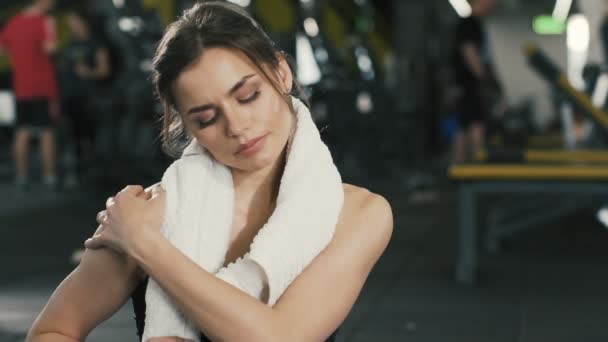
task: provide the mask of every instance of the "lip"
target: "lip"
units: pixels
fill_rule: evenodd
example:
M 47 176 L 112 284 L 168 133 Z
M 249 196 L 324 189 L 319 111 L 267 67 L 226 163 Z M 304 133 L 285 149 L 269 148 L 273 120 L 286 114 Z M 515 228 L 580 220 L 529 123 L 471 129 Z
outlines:
M 260 150 L 263 146 L 264 141 L 267 136 L 267 134 L 265 134 L 257 138 L 251 140 L 244 144 L 241 144 L 237 150 L 238 151 L 234 154 L 236 155 L 248 157 L 254 154 Z

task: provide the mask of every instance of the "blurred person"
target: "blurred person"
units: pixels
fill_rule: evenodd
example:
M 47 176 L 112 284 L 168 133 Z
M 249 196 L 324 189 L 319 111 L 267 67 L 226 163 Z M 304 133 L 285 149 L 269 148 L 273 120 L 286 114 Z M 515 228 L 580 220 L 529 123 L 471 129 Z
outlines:
M 91 19 L 82 12 L 73 11 L 66 14 L 66 21 L 70 34 L 70 39 L 60 54 L 60 74 L 62 110 L 69 121 L 72 139 L 75 148 L 76 166 L 66 173 L 66 186 L 75 185 L 77 181 L 77 175 L 81 175 L 83 158 L 90 153 L 93 145 L 95 119 L 92 112 L 91 103 L 94 99 L 97 82 L 107 79 L 111 73 L 110 59 L 108 48 L 99 40 L 93 36 Z
M 166 171 L 161 184 L 145 190 L 140 186 L 129 186 L 106 202 L 106 209 L 97 215 L 98 231 L 84 243 L 87 248 L 78 267 L 61 283 L 29 330 L 27 341 L 64 340 L 83 340 L 95 327 L 114 313 L 131 297 L 140 340 L 148 342 L 173 341 L 335 341 L 335 332 L 353 306 L 372 268 L 388 244 L 393 224 L 390 206 L 384 198 L 356 186 L 344 184 L 327 148 L 321 139 L 307 106 L 294 95 L 303 96 L 286 55 L 279 51 L 259 25 L 240 6 L 226 2 L 198 2 L 168 28 L 157 49 L 153 65 L 153 82 L 164 109 L 163 146 L 174 156 L 181 156 Z M 295 266 L 293 257 L 310 252 L 310 257 Z M 285 279 L 280 288 L 275 287 L 276 278 Z
M 28 174 L 28 153 L 30 137 L 34 133 L 39 134 L 43 165 L 43 184 L 53 188 L 57 182 L 56 173 L 56 147 L 53 123 L 59 117 L 58 87 L 53 64 L 50 57 L 57 51 L 57 41 L 55 23 L 54 19 L 47 14 L 54 6 L 54 0 L 36 0 L 8 21 L 0 33 L 0 51 L 7 53 L 11 61 L 13 72 L 13 84 L 16 100 L 17 112 L 16 129 L 14 143 L 14 152 L 16 172 L 16 184 L 20 190 L 27 184 Z
M 458 129 L 454 138 L 453 162 L 463 162 L 468 160 L 471 154 L 482 148 L 485 142 L 486 124 L 490 116 L 491 106 L 490 102 L 499 103 L 499 114 L 504 113 L 505 105 L 500 95 L 500 86 L 495 73 L 489 49 L 489 43 L 487 34 L 483 26 L 482 19 L 491 14 L 495 7 L 497 0 L 471 0 L 472 15 L 468 17 L 461 18 L 455 28 L 455 40 L 453 56 L 454 81 L 459 89 L 460 95 L 457 101 L 456 110 L 458 118 Z

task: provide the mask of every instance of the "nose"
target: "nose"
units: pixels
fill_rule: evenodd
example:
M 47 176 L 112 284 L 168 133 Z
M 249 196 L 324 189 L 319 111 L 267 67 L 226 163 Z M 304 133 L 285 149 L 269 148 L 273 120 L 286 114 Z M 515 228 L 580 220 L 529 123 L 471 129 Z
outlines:
M 235 110 L 227 109 L 224 114 L 227 123 L 226 128 L 226 132 L 227 136 L 233 137 L 237 137 L 243 135 L 249 129 L 251 121 L 251 117 L 247 111 L 235 109 Z

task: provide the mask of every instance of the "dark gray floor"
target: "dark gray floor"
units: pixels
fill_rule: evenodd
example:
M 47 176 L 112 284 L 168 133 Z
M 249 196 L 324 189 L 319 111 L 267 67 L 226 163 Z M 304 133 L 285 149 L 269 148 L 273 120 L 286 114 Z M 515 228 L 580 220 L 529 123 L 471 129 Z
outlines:
M 453 186 L 442 186 L 434 196 L 416 196 L 430 201 L 415 204 L 412 197 L 385 183 L 371 186 L 387 196 L 392 203 L 395 217 L 395 230 L 391 244 L 370 276 L 360 297 L 341 330 L 340 340 L 349 342 L 386 341 L 440 342 L 447 341 L 546 342 L 567 341 L 608 341 L 608 232 L 593 220 L 591 211 L 585 211 L 563 220 L 522 233 L 507 241 L 505 252 L 491 256 L 484 255 L 481 264 L 480 282 L 474 287 L 460 286 L 453 280 L 456 228 L 455 196 Z M 95 228 L 95 214 L 103 204 L 104 193 L 49 194 L 34 190 L 27 196 L 15 196 L 9 184 L 0 185 L 1 200 L 0 209 L 1 256 L 0 264 L 0 341 L 22 341 L 26 330 L 58 283 L 72 268 L 68 260 L 70 255 Z M 135 341 L 135 332 L 129 308 L 125 307 L 112 318 L 93 332 L 88 341 Z M 108 194 L 117 189 L 108 188 Z

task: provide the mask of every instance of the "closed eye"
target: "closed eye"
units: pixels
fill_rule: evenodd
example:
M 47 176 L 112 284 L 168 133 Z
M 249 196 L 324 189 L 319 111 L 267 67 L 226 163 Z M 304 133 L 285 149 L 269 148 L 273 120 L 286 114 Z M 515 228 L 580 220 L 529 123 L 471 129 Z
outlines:
M 216 121 L 219 115 L 216 110 L 214 113 L 212 117 L 207 119 L 199 118 L 196 119 L 196 123 L 198 124 L 199 129 L 201 129 L 211 125 Z
M 219 115 L 216 110 L 213 116 L 209 119 L 206 120 L 199 118 L 196 121 L 200 130 L 207 127 L 213 124 L 217 119 Z M 260 90 L 256 90 L 252 95 L 244 99 L 240 99 L 237 101 L 241 104 L 246 104 L 250 103 L 254 101 L 258 98 L 260 94 Z
M 257 89 L 252 95 L 247 98 L 243 99 L 239 99 L 238 102 L 242 104 L 246 104 L 252 102 L 257 99 L 260 93 L 259 89 L 258 91 Z

